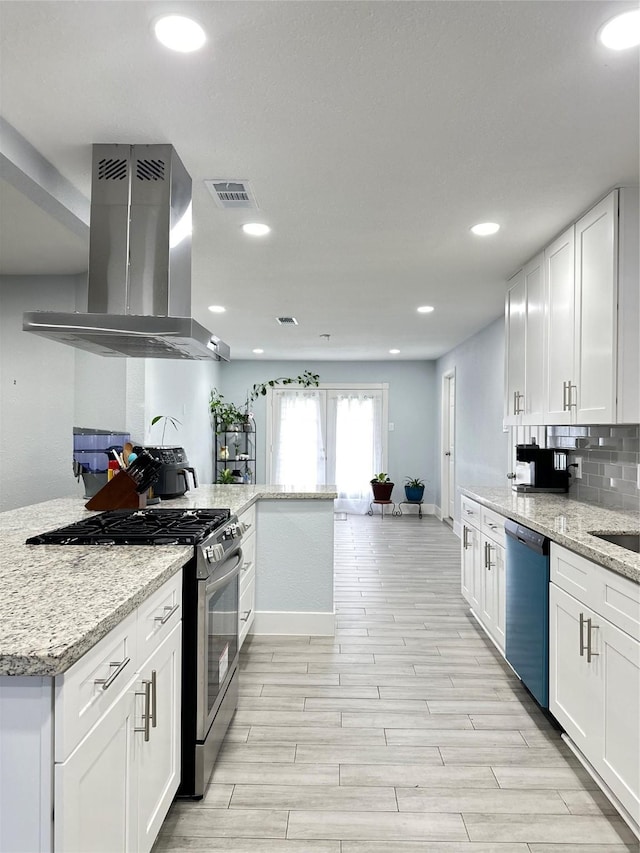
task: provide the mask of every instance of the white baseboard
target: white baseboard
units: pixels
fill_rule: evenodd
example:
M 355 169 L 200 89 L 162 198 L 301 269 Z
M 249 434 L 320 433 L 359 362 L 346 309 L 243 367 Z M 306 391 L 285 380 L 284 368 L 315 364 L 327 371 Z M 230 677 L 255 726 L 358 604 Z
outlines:
M 250 633 L 258 635 L 296 635 L 333 636 L 335 632 L 335 614 L 331 612 L 256 611 L 255 619 Z
M 435 504 L 422 503 L 422 511 L 423 515 L 435 515 Z M 411 508 L 411 504 L 409 504 L 405 501 L 401 507 L 403 515 L 417 515 L 418 511 L 416 507 L 415 513 Z M 396 508 L 400 507 L 400 502 L 396 502 Z
M 438 520 L 442 521 L 443 517 L 442 510 L 439 506 L 434 506 L 434 514 Z

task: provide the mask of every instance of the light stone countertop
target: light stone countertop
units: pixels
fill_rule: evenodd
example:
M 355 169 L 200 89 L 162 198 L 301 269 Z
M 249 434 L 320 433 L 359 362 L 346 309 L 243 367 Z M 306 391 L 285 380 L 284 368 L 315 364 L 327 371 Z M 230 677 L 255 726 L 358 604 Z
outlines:
M 186 563 L 194 552 L 191 546 L 142 546 L 24 545 L 27 537 L 63 526 L 95 514 L 84 509 L 84 499 L 62 498 L 0 513 L 0 675 L 55 676 L 65 671 Z M 301 491 L 279 486 L 203 485 L 178 499 L 161 502 L 161 507 L 228 508 L 235 514 L 261 499 L 310 500 L 333 500 L 337 495 L 333 486 Z
M 481 504 L 548 537 L 553 541 L 640 584 L 640 554 L 594 537 L 591 532 L 607 533 L 640 532 L 640 516 L 634 511 L 614 510 L 574 500 L 562 494 L 530 493 L 518 493 L 506 487 L 461 488 L 462 494 L 476 500 Z

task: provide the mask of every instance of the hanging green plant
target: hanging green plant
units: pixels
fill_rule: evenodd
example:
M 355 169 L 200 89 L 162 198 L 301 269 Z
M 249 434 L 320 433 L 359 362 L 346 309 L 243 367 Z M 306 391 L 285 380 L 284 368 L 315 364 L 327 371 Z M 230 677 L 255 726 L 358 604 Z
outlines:
M 279 377 L 263 383 L 254 384 L 250 395 L 247 402 L 253 401 L 260 396 L 266 396 L 268 388 L 272 388 L 278 385 L 285 385 L 296 384 L 303 387 L 318 387 L 319 383 L 319 374 L 315 374 L 306 369 L 303 373 L 294 378 L 284 377 Z

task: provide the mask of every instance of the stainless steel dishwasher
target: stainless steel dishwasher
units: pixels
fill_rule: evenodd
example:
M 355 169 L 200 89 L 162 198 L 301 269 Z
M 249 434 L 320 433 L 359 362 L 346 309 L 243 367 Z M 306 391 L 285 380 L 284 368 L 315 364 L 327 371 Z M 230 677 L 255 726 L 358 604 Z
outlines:
M 506 659 L 542 708 L 548 708 L 549 656 L 548 627 L 549 623 L 549 578 L 550 572 L 549 547 L 550 539 L 511 520 L 505 521 L 506 568 L 506 612 L 505 645 Z

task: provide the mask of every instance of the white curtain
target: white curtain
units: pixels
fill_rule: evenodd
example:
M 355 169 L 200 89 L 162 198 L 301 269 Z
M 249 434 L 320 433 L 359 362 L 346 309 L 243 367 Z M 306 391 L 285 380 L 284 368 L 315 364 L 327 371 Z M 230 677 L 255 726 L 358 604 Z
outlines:
M 321 485 L 325 484 L 326 469 L 325 460 L 325 410 L 323 392 L 314 390 L 278 390 L 273 392 L 273 483 L 297 487 Z
M 328 481 L 335 483 L 338 493 L 338 498 L 335 504 L 336 511 L 363 514 L 369 509 L 371 494 L 370 479 L 382 469 L 382 392 L 358 392 L 331 392 L 329 402 Z

